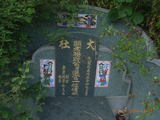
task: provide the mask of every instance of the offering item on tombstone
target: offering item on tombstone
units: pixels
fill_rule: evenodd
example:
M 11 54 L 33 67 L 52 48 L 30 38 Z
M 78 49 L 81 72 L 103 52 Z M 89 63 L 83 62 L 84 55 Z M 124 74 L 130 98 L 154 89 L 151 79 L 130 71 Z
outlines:
M 41 59 L 40 62 L 40 73 L 42 85 L 45 87 L 54 87 L 55 85 L 55 69 L 54 71 L 55 67 L 54 69 L 55 65 L 55 61 L 53 60 L 45 59 Z

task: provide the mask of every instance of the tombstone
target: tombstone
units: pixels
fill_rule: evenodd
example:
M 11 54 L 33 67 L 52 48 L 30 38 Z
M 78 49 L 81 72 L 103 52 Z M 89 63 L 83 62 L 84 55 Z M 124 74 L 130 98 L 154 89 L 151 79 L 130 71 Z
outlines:
M 67 39 L 58 42 L 56 46 L 56 61 L 57 77 L 56 87 L 57 87 L 56 91 L 56 95 L 59 96 L 63 95 L 68 96 L 93 96 L 94 94 L 94 80 L 96 72 L 96 65 L 97 57 L 96 55 L 98 38 L 82 33 L 73 33 L 70 38 L 65 38 Z
M 32 59 L 32 71 L 34 79 L 34 82 L 32 79 L 31 83 L 32 81 L 32 84 L 38 82 L 42 82 L 41 75 L 41 68 L 42 70 L 41 66 L 43 65 L 41 65 L 44 60 L 55 60 L 55 48 L 56 47 L 47 45 L 45 46 L 44 46 L 40 48 L 33 54 Z M 46 95 L 49 96 L 55 96 L 55 91 L 54 84 L 52 87 L 48 87 L 48 89 Z M 44 84 L 42 85 L 45 87 L 46 87 Z
M 113 53 L 112 48 L 117 45 L 117 37 L 109 36 L 102 38 L 99 35 L 105 27 L 112 25 L 117 29 L 127 31 L 129 30 L 126 24 L 126 22 L 122 21 L 115 23 L 108 23 L 102 18 L 107 17 L 108 11 L 104 9 L 93 7 L 89 7 L 81 11 L 80 17 L 82 17 L 88 13 L 96 15 L 96 25 L 86 26 L 90 28 L 85 28 L 85 26 L 78 23 L 76 26 L 70 27 L 66 27 L 66 24 L 57 23 L 49 23 L 42 23 L 42 29 L 34 27 L 33 31 L 30 34 L 35 40 L 30 47 L 31 51 L 35 51 L 32 57 L 32 71 L 34 78 L 32 81 L 33 83 L 41 81 L 43 87 L 47 89 L 45 96 L 49 97 L 53 97 L 55 99 L 49 98 L 46 101 L 47 105 L 44 109 L 48 114 L 39 115 L 44 119 L 47 117 L 47 119 L 53 117 L 60 120 L 64 118 L 65 115 L 69 120 L 80 119 L 87 119 L 86 115 L 92 116 L 93 113 L 97 112 L 100 116 L 94 114 L 92 120 L 97 119 L 114 120 L 112 111 L 119 109 L 123 109 L 124 107 L 128 106 L 129 109 L 142 109 L 139 104 L 134 103 L 140 99 L 140 96 L 133 99 L 129 101 L 129 95 L 131 91 L 131 83 L 133 88 L 133 92 L 141 91 L 143 89 L 138 87 L 140 82 L 132 80 L 132 79 L 140 79 L 142 80 L 141 84 L 147 84 L 150 82 L 145 82 L 144 78 L 138 74 L 137 68 L 134 66 L 132 70 L 128 71 L 124 65 L 124 70 L 120 72 L 116 70 L 113 66 L 119 60 L 112 55 Z M 60 29 L 65 29 L 71 34 L 53 45 L 49 45 L 40 33 L 43 32 L 43 26 L 48 27 L 53 33 Z M 149 67 L 158 74 L 159 66 L 159 60 L 153 58 L 143 63 Z M 129 71 L 132 76 L 131 80 L 127 74 Z M 57 108 L 57 104 L 62 105 L 63 109 L 58 107 Z M 82 111 L 80 110 L 85 108 L 89 111 Z M 57 111 L 62 112 L 62 110 L 64 114 L 60 113 L 56 114 Z M 136 115 L 129 115 L 133 119 Z M 55 107 L 55 111 L 49 108 Z M 73 106 L 67 105 L 71 103 L 73 104 Z M 146 38 L 145 33 L 142 34 Z M 82 115 L 77 114 L 82 112 Z M 158 64 L 154 65 L 152 63 Z M 67 110 L 63 108 L 68 108 Z M 36 33 L 38 37 L 35 35 Z M 153 65 L 155 69 L 153 69 Z M 103 108 L 103 110 L 99 109 Z M 76 114 L 78 117 L 77 119 Z

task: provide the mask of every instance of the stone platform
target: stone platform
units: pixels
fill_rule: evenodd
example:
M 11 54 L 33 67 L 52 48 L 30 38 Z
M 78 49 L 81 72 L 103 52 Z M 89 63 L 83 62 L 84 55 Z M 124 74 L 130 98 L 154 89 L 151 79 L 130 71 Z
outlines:
M 46 105 L 44 107 L 43 112 L 39 114 L 41 120 L 115 120 L 114 117 L 113 113 L 111 111 L 110 107 L 106 98 L 102 97 L 55 97 L 53 98 L 46 98 L 45 101 Z

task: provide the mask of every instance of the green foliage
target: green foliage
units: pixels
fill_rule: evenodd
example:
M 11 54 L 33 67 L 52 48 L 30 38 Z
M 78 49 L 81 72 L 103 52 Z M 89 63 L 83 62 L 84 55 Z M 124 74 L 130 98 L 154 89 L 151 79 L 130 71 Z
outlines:
M 138 6 L 142 4 L 143 3 L 141 3 L 137 0 L 113 0 L 113 3 L 115 7 L 114 7 L 110 10 L 109 15 L 110 20 L 114 21 L 119 19 L 126 18 L 130 19 L 134 24 L 139 24 L 143 22 L 144 20 L 143 9 L 139 9 L 139 7 Z M 138 7 L 135 7 L 136 6 Z
M 158 49 L 157 49 L 160 56 L 160 33 L 159 35 L 160 27 L 160 15 L 159 10 L 160 12 L 160 5 L 159 7 L 160 1 L 160 0 L 97 0 L 94 2 L 91 0 L 89 0 L 89 3 L 101 7 L 107 8 L 110 10 L 109 13 L 109 20 L 113 21 L 117 21 L 117 20 L 126 18 L 132 22 L 133 23 L 137 25 L 137 24 L 144 28 L 145 31 L 148 32 L 149 35 L 153 40 Z
M 152 79 L 153 82 L 157 84 L 153 84 L 149 87 L 151 87 L 151 89 L 148 93 L 148 94 L 145 98 L 142 104 L 143 104 L 144 108 L 146 111 L 147 112 L 142 113 L 137 116 L 136 117 L 136 118 L 140 118 L 142 119 L 150 117 L 152 115 L 154 116 L 155 113 L 160 110 L 160 98 L 158 96 L 158 92 L 156 88 L 157 88 L 157 85 L 159 88 L 160 83 L 159 85 L 160 81 L 160 76 L 154 76 Z
M 133 27 L 130 32 L 125 32 L 118 30 L 115 29 L 111 26 L 109 26 L 105 28 L 103 33 L 100 34 L 100 37 L 109 36 L 114 36 L 119 35 L 119 40 L 118 40 L 116 45 L 113 49 L 112 47 L 113 52 L 113 56 L 117 58 L 122 60 L 122 63 L 130 63 L 139 64 L 149 56 L 152 54 L 146 51 L 146 47 L 144 41 L 145 43 L 145 39 L 141 37 L 140 36 L 137 30 Z M 143 69 L 142 71 L 144 71 Z
M 35 14 L 35 9 L 33 8 L 27 8 L 26 12 L 30 15 Z
M 142 75 L 146 75 L 151 71 L 144 66 L 145 65 L 140 65 L 140 70 L 139 68 L 140 73 L 144 74 Z
M 133 15 L 129 18 L 134 22 L 132 23 L 138 24 L 143 22 L 144 18 L 145 17 L 141 14 L 143 13 L 137 12 L 133 13 Z
M 60 20 L 57 18 L 57 14 L 62 13 L 68 13 L 68 15 L 72 17 L 73 15 L 74 14 L 79 11 L 79 7 L 78 5 L 83 3 L 83 0 L 76 1 L 74 0 L 44 0 L 46 1 L 42 0 L 41 0 L 41 4 L 37 5 L 36 10 L 37 8 L 38 14 L 37 13 L 38 20 L 46 19 L 45 20 L 47 19 L 48 21 L 48 19 L 53 20 Z
M 26 61 L 28 62 L 24 62 L 23 66 L 18 69 L 18 73 L 17 76 L 11 78 L 11 81 L 5 81 L 4 85 L 9 88 L 1 88 L 0 99 L 1 99 L 0 108 L 0 119 L 3 120 L 12 120 L 13 118 L 16 120 L 24 120 L 32 118 L 32 112 L 29 110 L 34 108 L 31 108 L 34 106 L 30 105 L 27 105 L 26 107 L 26 99 L 27 99 L 32 96 L 33 99 L 35 99 L 35 103 L 37 101 L 42 90 L 41 87 L 37 87 L 39 88 L 37 92 L 35 88 L 35 87 L 29 85 L 29 84 L 27 81 L 28 78 L 29 80 L 32 76 L 29 74 L 29 70 L 30 62 Z M 38 107 L 40 108 L 41 104 L 40 106 L 37 102 L 36 105 L 33 107 Z M 39 86 L 41 85 L 36 84 L 33 86 L 37 85 Z M 37 108 L 36 112 L 38 110 Z M 32 95 L 34 94 L 35 96 Z M 32 89 L 32 93 L 31 91 Z
M 55 42 L 61 40 L 63 40 L 67 37 L 72 35 L 68 32 L 63 30 L 57 30 L 56 32 L 52 33 L 48 33 L 47 36 L 47 40 L 48 40 L 50 44 L 54 44 Z
M 35 111 L 39 110 L 42 104 L 38 101 L 43 98 L 43 92 L 45 92 L 39 83 L 31 85 L 27 82 L 30 77 L 29 72 L 29 68 L 30 64 L 27 62 L 25 62 L 27 54 L 27 47 L 29 43 L 29 39 L 27 34 L 22 32 L 23 27 L 24 25 L 33 24 L 38 21 L 41 22 L 41 20 L 48 20 L 48 19 L 52 20 L 57 18 L 57 13 L 62 12 L 67 12 L 71 15 L 78 11 L 78 5 L 83 3 L 85 1 L 79 0 L 81 1 L 67 0 L 28 0 L 29 1 L 23 0 L 1 0 L 0 3 L 0 61 L 0 100 L 1 98 L 0 107 L 0 119 L 3 120 L 18 120 L 24 120 L 35 119 L 32 113 L 33 109 Z M 48 36 L 53 43 L 55 39 L 64 36 L 64 32 L 63 35 L 57 34 L 53 39 L 53 35 L 48 34 Z M 34 109 L 32 104 L 28 107 L 23 103 L 26 103 L 28 99 L 33 99 Z
M 113 68 L 117 69 L 118 72 L 124 72 L 125 69 L 125 65 L 123 61 L 119 60 L 120 61 L 116 61 L 116 62 L 113 66 Z
M 157 47 L 157 50 L 160 51 L 160 33 L 159 35 L 160 27 L 160 15 L 159 10 L 160 12 L 160 7 L 159 3 L 160 5 L 160 0 L 152 0 L 150 4 L 150 9 L 149 9 L 147 13 L 146 11 L 146 16 L 144 24 L 142 24 L 142 27 L 145 28 L 145 29 L 151 37 L 152 38 L 154 42 Z M 158 52 L 159 54 L 160 57 L 160 52 Z
M 117 42 L 115 46 L 115 47 L 112 48 L 113 54 L 112 52 L 113 57 L 117 58 L 117 60 L 113 66 L 117 70 L 120 72 L 122 72 L 125 70 L 125 66 L 127 70 L 128 70 L 132 69 L 132 65 L 136 65 L 139 69 L 139 72 L 143 75 L 148 75 L 151 71 L 143 65 L 143 61 L 144 61 L 149 57 L 153 56 L 153 51 L 151 52 L 147 52 L 146 46 L 145 43 L 145 38 L 141 37 L 141 36 L 137 30 L 131 24 L 130 26 L 130 30 L 131 31 L 127 32 L 120 30 L 115 29 L 112 25 L 110 25 L 104 29 L 104 32 L 100 34 L 100 37 L 109 36 L 118 36 Z
M 31 119 L 32 117 L 31 112 L 26 109 L 30 108 L 28 106 L 24 106 L 24 100 L 31 96 L 33 92 L 27 92 L 29 88 L 32 89 L 33 87 L 28 84 L 27 80 L 31 77 L 29 74 L 29 68 L 30 64 L 31 63 L 22 61 L 22 57 L 23 59 L 27 53 L 27 52 L 26 48 L 29 42 L 28 37 L 25 33 L 21 32 L 21 28 L 22 28 L 24 24 L 31 24 L 33 18 L 36 12 L 34 7 L 39 4 L 39 0 L 32 0 L 28 1 L 22 0 L 1 0 L 0 3 L 0 57 L 0 101 L 1 99 L 0 106 L 0 119 L 3 120 L 16 120 L 24 120 Z M 33 96 L 31 97 L 35 99 L 39 95 L 36 91 L 37 95 Z M 39 87 L 40 92 L 41 88 Z
M 117 20 L 126 18 L 132 22 L 132 23 L 140 25 L 149 35 L 153 40 L 156 46 L 157 46 L 157 50 L 160 57 L 160 33 L 159 35 L 160 27 L 160 15 L 159 10 L 160 12 L 160 0 L 98 0 L 92 1 L 94 0 L 88 0 L 90 4 L 109 9 L 109 20 L 113 21 L 117 21 Z

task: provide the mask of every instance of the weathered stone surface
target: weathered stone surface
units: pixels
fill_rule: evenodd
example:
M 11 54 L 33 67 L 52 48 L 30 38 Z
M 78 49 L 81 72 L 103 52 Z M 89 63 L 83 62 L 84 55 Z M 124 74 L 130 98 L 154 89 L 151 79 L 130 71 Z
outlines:
M 109 82 L 109 86 L 105 88 L 94 88 L 94 96 L 95 101 L 98 101 L 96 97 L 101 96 L 107 97 L 110 105 L 112 109 L 123 109 L 126 105 L 129 110 L 135 109 L 138 110 L 144 110 L 144 106 L 141 104 L 144 100 L 152 88 L 159 92 L 159 87 L 149 86 L 152 84 L 151 79 L 155 76 L 160 76 L 160 64 L 159 59 L 155 59 L 155 57 L 149 58 L 146 60 L 142 61 L 143 65 L 149 69 L 150 73 L 144 77 L 139 71 L 139 66 L 126 63 L 126 67 L 123 72 L 119 72 L 112 66 L 116 63 L 117 59 L 112 56 L 112 49 L 117 43 L 119 36 L 107 36 L 103 38 L 99 38 L 99 34 L 104 31 L 104 28 L 112 25 L 115 29 L 123 31 L 128 31 L 127 22 L 107 23 L 103 18 L 107 17 L 108 11 L 104 9 L 93 7 L 95 8 L 89 7 L 89 9 L 80 11 L 83 13 L 94 13 L 98 15 L 98 24 L 96 29 L 69 28 L 59 28 L 65 30 L 71 33 L 86 34 L 79 36 L 80 39 L 85 40 L 85 36 L 90 36 L 99 39 L 98 48 L 98 52 L 95 54 L 98 55 L 97 60 L 103 60 L 112 61 L 111 72 Z M 34 80 L 31 82 L 36 82 L 40 80 L 39 63 L 40 58 L 45 58 L 56 59 L 57 55 L 56 50 L 53 46 L 47 46 L 41 48 L 34 54 L 32 59 L 33 63 L 33 68 Z M 52 34 L 58 29 L 55 23 L 51 22 L 43 23 L 41 23 L 41 27 L 39 30 L 39 26 L 32 29 L 33 32 L 29 30 L 31 35 L 35 39 L 32 43 L 30 47 L 31 52 L 37 49 L 41 46 L 48 43 L 44 38 L 46 37 L 38 33 L 43 33 L 43 28 L 48 28 Z M 51 112 L 64 113 L 67 117 L 67 110 L 64 110 L 64 107 L 68 107 L 67 104 L 71 105 L 70 104 L 71 101 L 66 98 L 63 99 L 66 99 L 66 104 L 65 101 L 61 102 L 66 105 L 62 105 L 62 108 L 56 106 L 51 104 L 46 100 L 47 105 L 45 109 L 49 110 L 41 117 L 49 120 L 53 117 Z M 142 36 L 147 39 L 144 44 L 147 48 L 147 51 L 152 51 L 154 47 L 149 37 L 141 30 Z M 56 92 L 55 93 L 55 88 L 48 88 L 47 96 L 55 96 Z M 130 113 L 130 120 L 134 120 L 138 113 Z M 148 120 L 159 118 L 158 113 L 151 117 L 145 118 Z M 62 65 L 57 69 L 58 71 L 56 74 L 57 76 L 62 73 L 61 69 Z M 73 117 L 73 118 L 77 115 L 76 111 L 74 112 L 69 112 L 74 116 L 71 115 L 67 118 Z M 85 104 L 90 104 L 92 100 L 88 97 L 86 100 Z M 108 111 L 112 111 L 105 106 L 104 111 L 110 115 Z M 72 64 L 71 62 L 72 60 L 70 56 L 66 65 Z M 58 101 L 58 97 L 49 99 L 51 101 Z M 128 100 L 130 92 L 134 97 Z M 83 120 L 91 119 L 90 118 L 82 116 Z M 63 64 L 63 60 L 59 60 L 56 62 L 60 65 L 61 61 Z M 52 106 L 55 111 L 49 111 Z M 74 105 L 76 106 L 79 102 L 70 107 L 74 109 Z M 59 94 L 57 91 L 57 95 L 61 95 L 61 89 Z M 98 103 L 94 102 L 96 106 L 100 105 Z M 131 70 L 125 69 L 129 67 L 133 69 L 129 69 Z M 160 95 L 157 91 L 155 95 Z M 99 107 L 94 107 L 93 109 L 97 109 Z M 58 115 L 55 115 L 55 118 L 58 118 Z M 81 119 L 80 115 L 77 119 Z M 105 119 L 108 118 L 104 116 L 104 120 Z M 141 120 L 140 118 L 136 120 Z M 112 120 L 112 118 L 108 119 Z M 65 55 L 64 58 L 65 60 Z M 132 90 L 131 88 L 132 85 Z
M 46 106 L 44 106 L 44 110 L 43 114 L 40 114 L 41 120 L 115 120 L 113 114 L 110 109 L 107 99 L 106 99 L 102 97 L 81 97 L 57 97 L 53 99 L 52 98 L 48 98 L 45 100 Z
M 85 34 L 81 33 L 72 33 L 71 36 L 73 37 L 65 38 L 66 39 L 58 42 L 57 41 L 56 50 L 56 96 L 64 95 L 67 96 L 93 96 L 94 94 L 94 86 L 96 70 L 96 64 L 97 58 L 96 53 L 98 49 L 98 40 L 97 38 L 90 35 Z M 77 88 L 77 93 L 74 94 L 74 93 Z M 64 43 L 69 43 L 67 44 Z M 65 72 L 64 74 L 62 73 Z
M 47 46 L 44 46 L 40 48 L 36 51 L 35 52 L 32 57 L 32 68 L 33 80 L 31 80 L 31 84 L 32 83 L 40 82 L 41 81 L 40 74 L 40 60 L 43 59 L 55 59 L 55 48 L 54 46 L 50 46 L 46 45 Z M 53 87 L 51 88 L 47 88 L 47 91 L 46 96 L 55 96 L 55 88 Z

